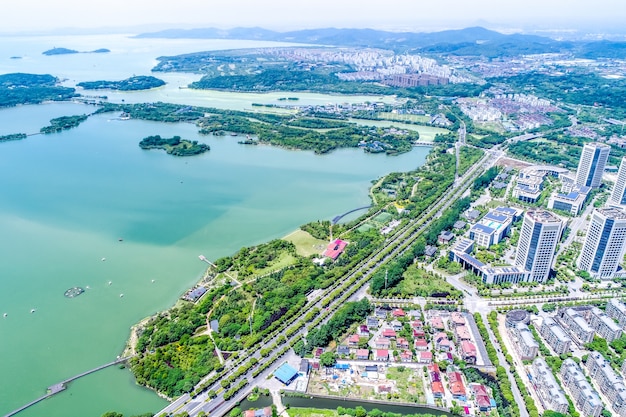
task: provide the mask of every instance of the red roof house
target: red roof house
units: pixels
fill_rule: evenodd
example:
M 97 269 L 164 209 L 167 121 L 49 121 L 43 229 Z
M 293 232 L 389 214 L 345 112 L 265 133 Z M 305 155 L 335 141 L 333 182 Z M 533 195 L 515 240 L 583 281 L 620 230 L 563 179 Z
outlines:
M 377 349 L 376 352 L 375 359 L 378 361 L 388 361 L 389 359 L 389 351 L 386 349 Z
M 358 349 L 356 352 L 356 358 L 359 360 L 368 360 L 369 356 L 369 350 L 367 349 Z
M 395 317 L 404 317 L 406 315 L 402 308 L 398 308 L 393 310 L 392 315 Z
M 323 256 L 329 257 L 335 261 L 339 255 L 343 252 L 348 243 L 340 239 L 336 239 L 335 241 L 329 243 L 326 250 L 323 252 Z
M 384 329 L 382 333 L 382 336 L 386 338 L 395 338 L 396 336 L 396 332 L 392 329 Z
M 428 342 L 424 339 L 415 339 L 414 344 L 415 349 L 418 350 L 427 350 L 428 348 Z

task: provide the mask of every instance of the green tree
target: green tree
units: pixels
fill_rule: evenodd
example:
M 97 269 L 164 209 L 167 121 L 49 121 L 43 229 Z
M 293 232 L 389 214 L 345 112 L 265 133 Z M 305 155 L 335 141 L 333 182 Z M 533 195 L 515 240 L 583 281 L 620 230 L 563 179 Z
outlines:
M 327 367 L 331 367 L 335 365 L 336 363 L 336 355 L 332 352 L 324 352 L 320 357 L 320 364 L 323 366 Z

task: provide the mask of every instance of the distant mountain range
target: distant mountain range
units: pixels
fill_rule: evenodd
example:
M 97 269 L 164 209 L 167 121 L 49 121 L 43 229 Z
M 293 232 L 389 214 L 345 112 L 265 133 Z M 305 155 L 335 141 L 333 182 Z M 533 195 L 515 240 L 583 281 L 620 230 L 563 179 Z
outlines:
M 479 27 L 424 33 L 402 32 L 392 32 L 370 29 L 338 29 L 334 28 L 312 29 L 284 32 L 280 32 L 254 27 L 252 28 L 235 28 L 226 30 L 214 28 L 182 29 L 171 29 L 137 35 L 138 38 L 177 38 L 200 39 L 234 39 L 257 40 L 338 46 L 367 47 L 389 49 L 399 52 L 407 52 L 480 56 L 492 58 L 498 57 L 557 52 L 570 52 L 580 57 L 591 58 L 626 58 L 626 42 L 594 41 L 561 41 L 536 35 L 514 34 L 509 35 Z

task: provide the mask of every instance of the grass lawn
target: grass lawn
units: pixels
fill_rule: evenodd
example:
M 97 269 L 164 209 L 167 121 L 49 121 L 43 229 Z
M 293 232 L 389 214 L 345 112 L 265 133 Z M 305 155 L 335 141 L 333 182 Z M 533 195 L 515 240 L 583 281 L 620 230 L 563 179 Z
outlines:
M 392 215 L 388 213 L 383 212 L 376 216 L 373 220 L 382 224 L 386 223 L 388 221 L 392 218 Z
M 419 373 L 422 371 L 409 368 L 405 368 L 402 372 L 400 371 L 401 367 L 390 367 L 387 372 L 387 379 L 396 381 L 400 401 L 411 402 L 415 402 L 416 398 L 421 403 L 425 403 L 425 397 L 422 380 Z
M 388 112 L 384 112 L 379 115 L 385 119 L 401 121 L 406 121 L 416 123 L 429 123 L 430 117 L 425 115 L 403 114 L 399 114 Z
M 259 269 L 255 269 L 253 274 L 245 279 L 250 280 L 256 277 L 265 275 L 274 271 L 282 269 L 295 263 L 297 259 L 291 253 L 283 252 L 265 268 Z
M 404 278 L 397 286 L 398 293 L 413 296 L 422 296 L 426 297 L 438 293 L 447 292 L 453 294 L 459 294 L 461 292 L 444 280 L 436 277 L 426 271 L 415 266 L 410 266 L 404 274 Z
M 290 408 L 286 411 L 290 417 L 336 417 L 339 415 L 336 410 L 325 409 L 303 408 Z
M 327 241 L 315 238 L 308 233 L 300 229 L 297 230 L 282 239 L 291 242 L 296 246 L 296 250 L 299 255 L 306 257 L 313 255 L 320 255 L 329 243 Z

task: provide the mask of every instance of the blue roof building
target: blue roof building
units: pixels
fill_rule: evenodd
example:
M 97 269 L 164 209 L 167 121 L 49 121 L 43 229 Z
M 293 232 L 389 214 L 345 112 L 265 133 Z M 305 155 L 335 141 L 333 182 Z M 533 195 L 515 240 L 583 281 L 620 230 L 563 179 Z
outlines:
M 286 362 L 278 368 L 274 373 L 274 375 L 278 380 L 288 386 L 298 375 L 298 371 Z

